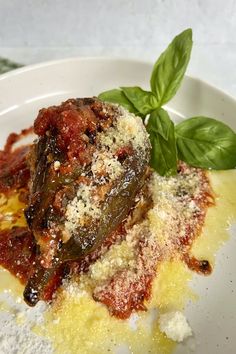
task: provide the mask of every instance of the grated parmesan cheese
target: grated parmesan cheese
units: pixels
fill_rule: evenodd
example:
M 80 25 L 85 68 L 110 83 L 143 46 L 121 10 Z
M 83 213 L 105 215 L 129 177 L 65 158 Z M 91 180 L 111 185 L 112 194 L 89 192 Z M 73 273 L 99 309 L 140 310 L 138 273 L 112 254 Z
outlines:
M 123 241 L 120 245 L 115 245 L 103 256 L 101 260 L 99 260 L 93 264 L 90 268 L 90 275 L 91 279 L 98 282 L 98 284 L 110 277 L 112 277 L 116 272 L 128 267 L 131 269 L 134 265 L 135 254 L 133 250 L 130 246 L 127 241 Z
M 0 301 L 7 304 L 6 308 L 0 309 L 0 325 L 3 330 L 0 333 L 0 354 L 10 354 L 8 353 L 16 354 L 22 353 L 27 354 L 52 354 L 53 352 L 52 343 L 44 337 L 36 334 L 33 330 L 36 326 L 43 326 L 44 322 L 44 313 L 47 307 L 42 301 L 34 308 L 30 308 L 23 302 L 21 298 L 15 299 L 11 294 L 11 292 L 6 291 L 0 294 Z
M 134 153 L 140 156 L 149 143 L 148 135 L 141 119 L 142 118 L 137 117 L 121 107 L 117 107 L 117 112 L 114 118 L 113 126 L 102 132 L 97 135 L 97 150 L 93 153 L 91 167 L 93 178 L 90 184 L 80 183 L 76 196 L 67 206 L 66 213 L 65 232 L 71 234 L 76 227 L 83 226 L 90 220 L 97 220 L 101 215 L 101 206 L 106 194 L 112 186 L 113 182 L 117 179 L 124 173 L 124 169 L 122 165 L 118 160 L 116 153 L 119 148 L 126 147 L 131 145 L 135 151 Z M 99 193 L 99 186 L 104 186 L 108 186 L 108 189 L 104 188 L 102 192 L 102 199 Z
M 108 151 L 103 151 L 101 152 L 96 152 L 94 153 L 92 162 L 91 169 L 95 178 L 98 178 L 100 174 L 107 174 L 110 180 L 112 181 L 119 177 L 122 173 L 123 172 L 123 168 L 117 157 L 112 155 L 112 153 Z
M 59 170 L 60 166 L 60 162 L 58 161 L 54 161 L 54 165 L 53 163 L 54 169 L 55 171 Z
M 139 214 L 138 207 L 138 202 L 133 212 L 127 220 L 125 225 L 126 231 L 124 238 L 120 239 L 118 237 L 117 243 L 110 248 L 101 252 L 98 260 L 89 266 L 87 274 L 81 274 L 79 279 L 80 287 L 88 288 L 91 295 L 99 301 L 103 302 L 104 294 L 111 294 L 117 311 L 122 311 L 127 308 L 134 288 L 136 293 L 145 296 L 146 282 L 146 278 L 154 279 L 158 265 L 163 259 L 168 260 L 179 254 L 180 250 L 185 247 L 185 243 L 182 243 L 182 238 L 189 237 L 194 239 L 205 212 L 206 192 L 209 192 L 209 184 L 200 170 L 188 167 L 184 164 L 181 171 L 178 175 L 168 178 L 159 176 L 156 172 L 152 172 L 147 184 L 149 190 L 142 198 L 151 198 L 152 202 L 146 203 L 150 206 L 140 220 L 136 221 L 132 224 L 132 215 Z
M 76 197 L 69 203 L 67 207 L 66 216 L 68 220 L 65 224 L 65 228 L 71 232 L 78 226 L 78 223 L 83 226 L 86 222 L 86 218 L 91 217 L 96 220 L 101 214 L 101 210 L 98 203 L 95 199 L 92 194 L 95 189 L 92 185 L 80 184 L 77 193 Z
M 205 209 L 201 210 L 200 206 L 197 202 L 202 200 L 202 196 L 209 188 L 202 176 L 197 169 L 192 168 L 183 173 L 181 173 L 173 177 L 163 177 L 154 172 L 151 179 L 150 186 L 151 193 L 153 197 L 154 207 L 149 213 L 148 216 L 150 224 L 150 231 L 154 234 L 166 255 L 167 255 L 174 251 L 179 242 L 179 239 L 185 236 L 188 230 L 192 230 L 193 233 L 197 231 L 199 220 L 198 216 L 204 215 Z
M 109 128 L 106 132 L 99 135 L 99 140 L 101 144 L 108 147 L 113 151 L 117 150 L 119 147 L 126 146 L 131 143 L 134 149 L 138 151 L 145 148 L 149 141 L 147 138 L 147 133 L 142 121 L 141 118 L 136 116 L 128 111 L 122 107 L 118 107 L 118 112 L 119 116 L 113 127 Z
M 192 331 L 183 313 L 177 311 L 175 312 L 170 312 L 163 314 L 160 315 L 159 321 L 159 325 L 161 332 L 166 333 L 167 337 L 175 341 L 180 342 L 181 342 L 187 338 L 187 337 L 192 336 Z

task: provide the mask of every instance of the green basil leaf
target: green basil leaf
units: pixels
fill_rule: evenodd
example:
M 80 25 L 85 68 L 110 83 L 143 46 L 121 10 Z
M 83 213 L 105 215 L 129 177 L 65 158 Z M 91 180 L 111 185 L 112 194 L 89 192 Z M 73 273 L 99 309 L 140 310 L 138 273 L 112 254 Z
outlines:
M 128 99 L 123 92 L 119 89 L 115 89 L 107 91 L 106 91 L 98 95 L 98 98 L 103 101 L 118 104 L 122 106 L 128 110 L 128 111 L 137 115 L 140 115 L 138 111 L 134 106 Z
M 153 111 L 153 110 L 157 108 L 158 104 L 157 100 L 153 93 L 142 89 L 139 87 L 121 87 L 121 88 L 125 95 L 128 99 L 141 114 L 146 115 Z
M 236 135 L 232 129 L 223 123 L 214 119 L 205 117 L 193 117 L 182 122 L 176 126 L 176 134 L 178 154 L 180 159 L 193 166 L 209 169 L 214 169 L 218 170 L 236 168 Z
M 152 131 L 153 131 L 160 134 L 166 141 L 168 140 L 169 132 L 171 128 L 172 124 L 171 125 L 172 122 L 166 110 L 165 110 L 161 108 L 160 109 L 153 111 L 150 116 L 150 122 L 152 122 Z
M 22 67 L 24 65 L 14 62 L 13 62 L 7 59 L 3 58 L 0 57 L 0 74 L 2 74 L 14 69 Z
M 159 127 L 157 121 L 160 117 L 159 110 L 156 110 L 150 115 L 147 126 L 147 130 L 149 134 L 152 147 L 150 164 L 153 169 L 157 171 L 160 175 L 165 176 L 169 176 L 177 174 L 177 157 L 176 146 L 174 125 L 172 121 L 167 119 L 168 133 L 166 140 L 158 131 Z M 166 132 L 165 129 L 160 132 Z M 168 115 L 166 111 L 166 118 Z
M 161 55 L 155 64 L 152 73 L 150 82 L 152 91 L 156 96 L 160 107 L 167 102 L 174 96 L 178 89 L 184 76 L 187 66 L 189 62 L 191 53 L 192 45 L 192 29 L 187 29 L 174 38 L 173 40 L 167 48 Z

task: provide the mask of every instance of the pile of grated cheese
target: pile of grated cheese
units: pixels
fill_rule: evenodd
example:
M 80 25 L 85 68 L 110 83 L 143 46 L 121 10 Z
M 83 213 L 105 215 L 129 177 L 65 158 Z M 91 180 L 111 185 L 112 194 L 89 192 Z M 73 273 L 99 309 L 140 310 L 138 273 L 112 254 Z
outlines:
M 121 302 L 121 306 L 126 306 L 128 299 L 128 293 L 135 283 L 136 291 L 141 291 L 145 285 L 142 281 L 145 276 L 155 277 L 158 265 L 161 261 L 170 259 L 175 256 L 178 257 L 181 252 L 181 240 L 189 233 L 189 237 L 193 239 L 198 233 L 201 222 L 204 218 L 206 210 L 205 205 L 205 195 L 211 193 L 209 182 L 201 170 L 189 167 L 183 165 L 182 172 L 175 176 L 167 178 L 159 176 L 156 172 L 152 172 L 148 182 L 148 186 L 152 201 L 152 206 L 147 212 L 143 220 L 137 224 L 129 226 L 130 220 L 127 220 L 126 227 L 126 234 L 125 239 L 120 240 L 108 250 L 103 252 L 100 258 L 94 264 L 90 265 L 88 272 L 80 275 L 78 284 L 76 278 L 74 283 L 70 283 L 70 293 L 74 285 L 74 293 L 85 291 L 99 300 L 100 293 L 111 291 L 117 303 Z
M 101 205 L 108 190 L 106 189 L 112 187 L 112 183 L 120 177 L 124 173 L 124 169 L 122 165 L 118 160 L 116 154 L 119 149 L 130 146 L 134 149 L 134 153 L 139 156 L 145 151 L 149 142 L 148 135 L 141 119 L 130 113 L 121 107 L 116 107 L 117 112 L 114 118 L 113 125 L 105 131 L 98 134 L 96 140 L 98 148 L 94 153 L 92 158 L 91 169 L 93 177 L 88 184 L 81 182 L 78 189 L 75 198 L 67 205 L 66 214 L 65 230 L 70 234 L 79 226 L 84 226 L 88 220 L 98 220 L 101 215 Z
M 113 126 L 108 129 L 105 133 L 100 133 L 98 136 L 98 140 L 103 148 L 107 148 L 111 151 L 114 152 L 121 147 L 126 146 L 131 143 L 134 149 L 138 153 L 140 153 L 140 150 L 145 150 L 148 141 L 147 138 L 147 133 L 141 118 L 136 116 L 125 109 L 121 107 L 118 107 L 118 111 L 117 118 Z
M 199 169 L 193 168 L 183 165 L 183 171 L 177 175 L 172 177 L 162 177 L 154 172 L 151 181 L 151 187 L 154 204 L 153 209 L 149 212 L 148 216 L 151 232 L 156 235 L 160 246 L 163 252 L 166 256 L 170 256 L 181 244 L 182 239 L 189 234 L 190 238 L 194 238 L 197 234 L 205 215 L 206 209 L 206 195 L 211 195 L 212 193 L 208 180 L 203 172 Z
M 170 312 L 163 314 L 160 315 L 159 322 L 160 330 L 166 334 L 168 338 L 178 342 L 181 342 L 192 335 L 192 331 L 191 328 L 188 323 L 184 314 L 179 311 L 175 311 L 177 312 Z

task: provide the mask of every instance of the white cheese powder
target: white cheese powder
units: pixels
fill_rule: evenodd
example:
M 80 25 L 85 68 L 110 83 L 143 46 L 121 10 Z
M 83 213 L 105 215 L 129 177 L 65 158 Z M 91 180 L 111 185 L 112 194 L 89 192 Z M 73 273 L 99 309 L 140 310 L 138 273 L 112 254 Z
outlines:
M 165 333 L 167 337 L 177 342 L 181 342 L 188 337 L 192 335 L 192 331 L 183 313 L 179 311 L 175 311 L 177 312 L 170 312 L 163 314 L 160 315 L 159 322 L 159 327 L 161 331 Z
M 43 326 L 44 319 L 43 315 L 46 309 L 46 305 L 42 302 L 38 303 L 36 307 L 32 308 L 28 307 L 20 298 L 15 299 L 10 292 L 6 291 L 0 294 L 0 302 L 7 305 L 0 309 L 0 354 L 7 354 L 52 354 L 53 350 L 50 341 L 34 332 L 34 326 Z

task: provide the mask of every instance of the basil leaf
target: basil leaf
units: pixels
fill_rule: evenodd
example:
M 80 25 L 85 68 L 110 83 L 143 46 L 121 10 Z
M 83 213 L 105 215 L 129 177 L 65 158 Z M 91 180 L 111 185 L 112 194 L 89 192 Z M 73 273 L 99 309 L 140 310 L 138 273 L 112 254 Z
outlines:
M 166 122 L 167 127 L 159 131 L 163 134 L 163 130 L 166 134 L 166 139 L 158 132 L 159 128 L 157 121 L 159 120 L 160 114 L 159 110 L 155 110 L 150 116 L 146 127 L 150 137 L 151 147 L 152 145 L 150 165 L 153 169 L 157 171 L 160 175 L 165 176 L 169 176 L 177 174 L 177 157 L 175 136 L 174 125 L 168 116 L 168 112 L 165 112 Z
M 13 62 L 7 59 L 3 58 L 0 57 L 0 74 L 2 74 L 14 69 L 22 67 L 24 65 L 14 62 Z
M 187 29 L 174 38 L 173 40 L 167 48 L 161 55 L 155 64 L 153 70 L 150 83 L 152 91 L 156 96 L 158 101 L 159 107 L 166 103 L 174 96 L 178 89 L 184 76 L 187 66 L 189 62 L 191 53 L 192 45 L 192 29 Z
M 107 91 L 106 91 L 98 95 L 98 98 L 103 101 L 118 104 L 122 106 L 128 110 L 128 111 L 137 115 L 140 115 L 136 108 L 134 106 L 128 99 L 123 92 L 119 89 L 115 89 Z
M 236 135 L 232 129 L 223 123 L 214 119 L 205 117 L 193 117 L 182 122 L 176 126 L 176 134 L 178 154 L 180 159 L 193 166 L 209 169 L 230 169 L 236 167 Z
M 121 87 L 121 88 L 125 95 L 128 99 L 141 114 L 146 115 L 153 111 L 153 110 L 157 108 L 158 104 L 157 100 L 153 93 L 142 89 L 139 87 Z
M 166 110 L 165 110 L 161 108 L 160 109 L 153 111 L 150 116 L 150 122 L 152 122 L 152 131 L 153 131 L 160 134 L 166 141 L 168 140 L 169 132 L 171 128 L 171 124 L 172 122 Z

